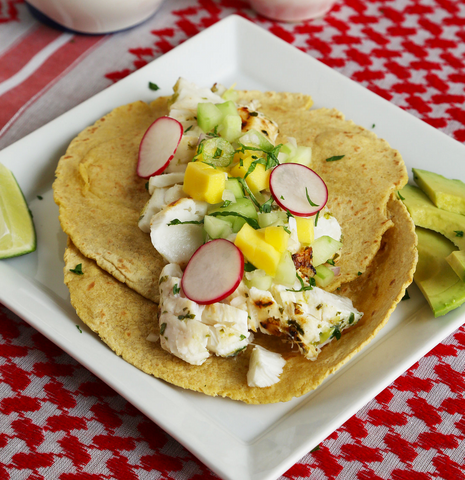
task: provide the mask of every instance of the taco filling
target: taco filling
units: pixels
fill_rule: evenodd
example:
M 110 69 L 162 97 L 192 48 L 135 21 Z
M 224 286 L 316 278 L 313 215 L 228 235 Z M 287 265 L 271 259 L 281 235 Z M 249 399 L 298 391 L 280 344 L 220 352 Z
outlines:
M 351 300 L 323 290 L 340 272 L 339 263 L 344 235 L 337 220 L 325 205 L 328 193 L 323 180 L 310 169 L 312 162 L 312 147 L 299 146 L 294 138 L 288 136 L 285 143 L 276 144 L 280 126 L 259 111 L 257 101 L 238 105 L 233 100 L 235 92 L 215 84 L 214 91 L 199 87 L 181 78 L 175 85 L 168 117 L 182 125 L 182 137 L 168 162 L 162 161 L 163 170 L 150 177 L 147 187 L 151 196 L 141 212 L 139 228 L 150 235 L 153 246 L 168 263 L 160 273 L 159 329 L 162 348 L 192 365 L 202 365 L 211 354 L 226 357 L 236 356 L 253 343 L 253 332 L 277 336 L 297 348 L 306 359 L 315 361 L 322 347 L 335 339 L 339 340 L 343 331 L 358 322 L 363 314 L 354 307 Z M 202 246 L 222 238 L 235 245 L 245 262 L 231 294 L 228 278 L 213 278 L 217 288 L 208 287 L 216 271 L 210 266 L 225 261 L 216 249 L 204 256 L 194 278 L 183 276 L 183 270 Z M 252 355 L 247 379 L 249 385 L 267 387 L 277 382 L 285 362 L 280 355 L 270 357 L 263 347 L 256 347 L 256 354 Z M 164 135 L 178 136 L 176 128 L 172 132 L 158 121 L 147 130 L 160 128 Z M 139 165 L 147 153 L 144 149 L 151 140 L 148 133 L 142 140 L 139 152 Z M 185 291 L 182 285 L 187 282 L 196 283 L 195 288 Z
M 62 228 L 69 238 L 65 254 L 64 279 L 77 314 L 117 355 L 146 373 L 174 385 L 213 396 L 220 396 L 255 404 L 288 401 L 316 388 L 372 340 L 384 325 L 411 282 L 417 258 L 414 224 L 396 193 L 408 182 L 407 171 L 399 153 L 371 131 L 346 120 L 337 109 L 311 109 L 311 97 L 298 93 L 227 90 L 219 86 L 203 89 L 180 79 L 171 97 L 162 96 L 149 103 L 140 101 L 118 107 L 78 134 L 59 161 L 53 186 Z

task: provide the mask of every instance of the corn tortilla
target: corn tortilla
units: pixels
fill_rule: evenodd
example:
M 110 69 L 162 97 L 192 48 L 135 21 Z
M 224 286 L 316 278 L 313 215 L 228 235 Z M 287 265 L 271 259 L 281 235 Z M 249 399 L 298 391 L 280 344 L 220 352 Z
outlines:
M 279 142 L 285 142 L 288 135 L 296 138 L 298 144 L 312 147 L 312 168 L 324 178 L 329 190 L 328 207 L 342 225 L 343 249 L 340 261 L 341 273 L 327 289 L 333 291 L 339 287 L 342 294 L 352 299 L 356 308 L 366 314 L 358 324 L 344 332 L 341 339 L 325 346 L 315 362 L 310 361 L 276 337 L 257 334 L 254 342 L 283 355 L 287 362 L 279 383 L 267 388 L 249 388 L 246 379 L 252 346 L 235 358 L 210 357 L 202 366 L 193 366 L 163 350 L 158 342 L 147 341 L 147 335 L 158 331 L 157 310 L 159 274 L 165 263 L 152 246 L 149 236 L 137 227 L 141 209 L 149 198 L 144 179 L 137 177 L 136 170 L 139 143 L 148 126 L 157 118 L 168 113 L 168 99 L 161 97 L 149 105 L 139 102 L 117 108 L 78 135 L 58 164 L 54 186 L 54 198 L 60 209 L 60 222 L 69 239 L 65 257 L 65 281 L 70 291 L 72 304 L 83 321 L 118 355 L 145 372 L 175 385 L 215 396 L 223 396 L 249 403 L 270 403 L 290 400 L 315 388 L 329 375 L 337 370 L 374 337 L 387 320 L 412 280 L 417 258 L 414 226 L 403 204 L 393 196 L 407 181 L 406 170 L 399 153 L 373 133 L 346 120 L 339 111 L 326 109 L 310 110 L 311 97 L 298 94 L 264 92 L 240 92 L 240 101 L 259 100 L 261 111 L 278 123 L 280 130 Z M 69 272 L 81 263 L 84 275 Z M 345 155 L 341 160 L 330 162 L 325 160 L 336 155 Z

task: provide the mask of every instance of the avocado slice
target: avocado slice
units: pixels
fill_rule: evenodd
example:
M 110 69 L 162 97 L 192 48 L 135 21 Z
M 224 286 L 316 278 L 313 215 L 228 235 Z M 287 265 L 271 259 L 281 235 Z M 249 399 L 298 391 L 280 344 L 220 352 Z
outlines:
M 446 260 L 451 267 L 463 282 L 465 282 L 465 251 L 461 250 L 456 250 L 451 253 L 446 259 Z
M 417 184 L 427 195 L 436 206 L 444 210 L 460 214 L 465 215 L 465 183 L 459 180 L 452 179 L 448 179 L 441 175 L 424 170 L 412 168 L 414 179 Z
M 433 204 L 426 194 L 422 192 L 419 188 L 411 185 L 406 185 L 399 193 L 400 198 L 402 199 L 410 214 L 416 226 L 433 230 L 443 235 L 457 246 L 460 250 L 465 250 L 465 216 L 455 213 L 440 209 Z
M 465 302 L 465 284 L 456 274 L 447 262 L 445 258 L 455 251 L 454 245 L 443 236 L 433 231 L 420 228 L 416 228 L 416 232 L 418 237 L 418 251 L 419 255 L 417 267 L 414 276 L 414 281 L 420 289 L 430 305 L 433 311 L 435 317 L 439 317 L 460 306 Z

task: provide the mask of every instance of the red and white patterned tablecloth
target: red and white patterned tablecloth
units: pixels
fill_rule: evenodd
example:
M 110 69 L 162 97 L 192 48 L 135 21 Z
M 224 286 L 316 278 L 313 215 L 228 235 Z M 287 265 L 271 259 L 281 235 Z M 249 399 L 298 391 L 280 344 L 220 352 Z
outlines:
M 33 19 L 22 0 L 0 0 L 0 149 L 12 143 L 230 14 L 243 16 L 461 142 L 465 142 L 465 2 L 461 0 L 340 0 L 324 18 L 302 23 L 288 24 L 270 21 L 255 14 L 244 0 L 167 0 L 157 14 L 136 28 L 107 36 L 82 36 L 53 30 Z M 74 480 L 129 479 L 175 479 L 198 480 L 218 477 L 196 458 L 101 381 L 7 309 L 0 304 L 0 480 L 47 479 Z M 430 480 L 465 479 L 465 330 L 464 326 L 442 342 L 330 436 L 283 475 L 287 479 Z

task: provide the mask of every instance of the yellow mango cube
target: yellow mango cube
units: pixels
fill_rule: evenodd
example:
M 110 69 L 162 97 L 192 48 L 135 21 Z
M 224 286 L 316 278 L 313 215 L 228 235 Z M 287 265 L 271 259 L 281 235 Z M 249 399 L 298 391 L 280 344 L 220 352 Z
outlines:
M 277 268 L 281 257 L 281 253 L 277 251 L 274 247 L 265 241 L 265 236 L 263 232 L 254 229 L 246 223 L 237 234 L 236 238 L 234 243 L 242 252 L 249 262 L 253 264 L 256 267 L 265 271 L 268 275 L 273 276 L 276 274 Z
M 314 222 L 313 217 L 297 217 L 296 215 L 295 219 L 296 221 L 298 238 L 299 242 L 303 244 L 310 245 L 314 240 Z
M 196 200 L 201 201 L 205 201 L 211 204 L 215 204 L 222 201 L 222 195 L 225 188 L 226 176 L 224 171 L 215 168 L 202 162 L 190 162 L 187 166 L 184 179 L 183 189 L 186 194 Z
M 290 236 L 290 234 L 284 230 L 283 226 L 267 226 L 264 230 L 265 241 L 274 247 L 278 252 L 283 253 L 287 248 Z
M 256 164 L 255 169 L 245 179 L 250 189 L 254 192 L 258 192 L 264 190 L 269 189 L 269 180 L 271 169 L 265 171 L 265 166 L 261 164 Z M 242 159 L 242 165 L 239 163 L 232 168 L 230 175 L 234 177 L 239 177 L 244 178 L 251 164 L 258 158 L 255 151 L 254 153 L 247 153 L 241 157 Z

